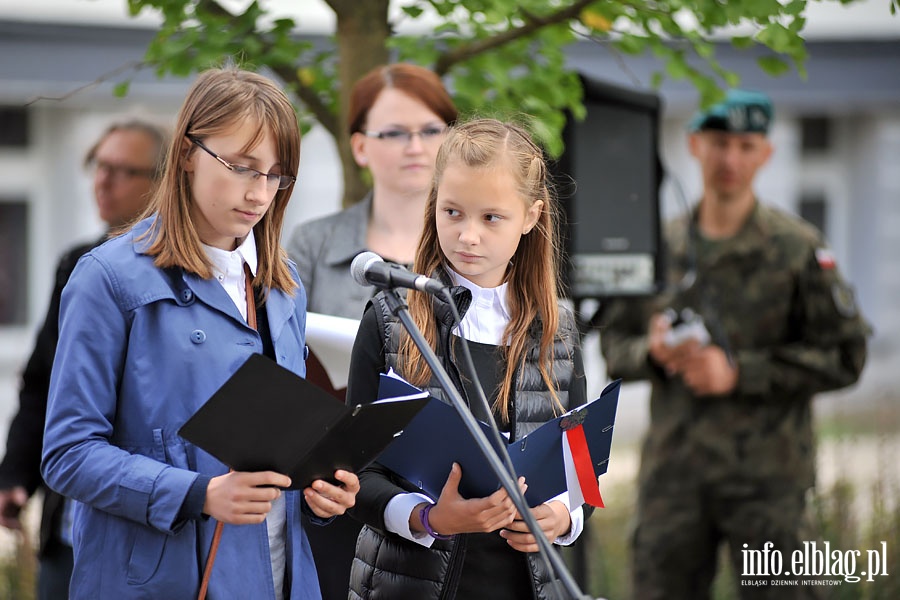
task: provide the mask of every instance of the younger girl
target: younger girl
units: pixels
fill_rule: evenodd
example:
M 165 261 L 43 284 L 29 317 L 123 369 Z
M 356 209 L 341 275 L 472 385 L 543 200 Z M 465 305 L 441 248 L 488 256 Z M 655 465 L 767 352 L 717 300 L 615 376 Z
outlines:
M 521 128 L 493 120 L 477 120 L 450 129 L 437 155 L 435 172 L 414 269 L 453 284 L 452 293 L 462 315 L 461 333 L 469 342 L 477 373 L 492 406 L 492 414 L 484 414 L 476 400 L 471 374 L 459 367 L 459 345 L 454 339 L 453 318 L 445 299 L 409 292 L 410 313 L 478 419 L 493 419 L 514 441 L 567 409 L 584 403 L 586 390 L 573 316 L 559 307 L 557 297 L 557 264 L 553 210 L 542 152 Z M 351 578 L 351 598 L 543 598 L 552 592 L 543 562 L 533 554 L 538 546 L 503 489 L 485 498 L 464 499 L 459 495 L 460 467 L 455 464 L 436 503 L 390 471 L 376 464 L 360 474 L 361 489 L 352 515 L 366 523 L 359 540 Z M 392 367 L 412 383 L 447 401 L 417 348 L 378 294 L 367 307 L 353 351 L 347 403 L 371 402 L 376 394 L 379 374 Z M 532 509 L 544 535 L 560 544 L 572 543 L 583 527 L 582 507 L 568 507 L 564 495 Z
M 347 124 L 354 160 L 371 174 L 372 190 L 357 203 L 345 210 L 304 223 L 297 228 L 286 242 L 286 248 L 295 263 L 308 295 L 308 311 L 358 320 L 374 289 L 357 285 L 350 275 L 351 260 L 362 251 L 370 250 L 389 260 L 411 265 L 420 235 L 435 157 L 447 127 L 457 119 L 457 111 L 439 76 L 427 68 L 407 63 L 395 63 L 376 67 L 355 83 L 351 91 Z M 350 571 L 361 523 L 347 516 L 340 516 L 329 527 L 310 529 L 310 542 L 317 564 L 328 566 L 318 571 L 324 600 L 347 600 Z
M 269 80 L 244 70 L 209 70 L 198 77 L 181 108 L 161 181 L 147 216 L 125 233 L 83 256 L 62 295 L 59 344 L 53 367 L 41 472 L 50 487 L 78 501 L 74 517 L 75 562 L 70 594 L 72 599 L 197 598 L 217 521 L 225 523 L 209 583 L 208 598 L 319 599 L 316 571 L 299 517 L 302 510 L 318 521 L 344 512 L 354 501 L 359 482 L 354 474 L 337 471 L 340 487 L 319 480 L 301 492 L 281 492 L 291 479 L 275 472 L 235 472 L 178 436 L 179 427 L 254 353 L 263 353 L 300 376 L 304 374 L 305 293 L 278 240 L 298 166 L 300 139 L 295 111 L 285 94 Z M 246 400 L 248 412 L 260 399 L 249 395 Z

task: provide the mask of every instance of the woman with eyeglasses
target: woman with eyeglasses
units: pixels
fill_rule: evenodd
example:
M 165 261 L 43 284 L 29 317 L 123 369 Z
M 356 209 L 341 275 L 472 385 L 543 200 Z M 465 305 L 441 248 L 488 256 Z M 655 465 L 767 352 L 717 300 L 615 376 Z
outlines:
M 350 276 L 350 265 L 356 254 L 368 250 L 397 263 L 411 265 L 422 226 L 427 195 L 431 180 L 436 153 L 448 126 L 456 121 L 458 112 L 438 75 L 426 68 L 406 63 L 397 63 L 375 68 L 356 83 L 351 93 L 348 123 L 352 152 L 357 164 L 369 170 L 373 189 L 358 203 L 338 213 L 304 223 L 295 229 L 287 244 L 289 254 L 296 262 L 301 279 L 309 294 L 309 311 L 357 319 L 375 290 L 357 285 Z
M 299 161 L 300 137 L 295 111 L 283 91 L 270 80 L 250 72 L 229 68 L 204 71 L 193 84 L 181 109 L 159 186 L 143 220 L 81 258 L 62 296 L 59 342 L 52 375 L 42 466 L 48 486 L 77 501 L 74 526 L 75 563 L 70 598 L 196 598 L 208 583 L 208 598 L 320 599 L 316 570 L 299 514 L 320 523 L 352 506 L 359 487 L 356 475 L 337 470 L 338 486 L 319 480 L 303 491 L 281 491 L 292 483 L 287 476 L 273 472 L 235 472 L 177 435 L 181 426 L 253 353 L 261 353 L 301 376 L 305 374 L 306 293 L 278 241 Z M 210 548 L 219 522 L 224 524 L 215 554 Z M 260 399 L 247 396 L 247 411 Z
M 348 126 L 353 156 L 359 166 L 369 169 L 373 189 L 358 203 L 338 213 L 304 223 L 296 228 L 287 243 L 288 253 L 296 263 L 300 277 L 309 295 L 308 309 L 312 312 L 355 319 L 361 318 L 366 303 L 377 290 L 359 285 L 351 278 L 350 267 L 353 258 L 365 250 L 373 251 L 389 261 L 411 266 L 424 220 L 424 213 L 436 155 L 446 130 L 458 117 L 457 109 L 440 79 L 434 72 L 413 64 L 397 63 L 375 68 L 358 81 L 351 92 Z M 347 516 L 340 516 L 327 529 L 311 529 L 310 540 L 319 570 L 323 596 L 327 600 L 347 600 L 350 570 L 361 525 Z

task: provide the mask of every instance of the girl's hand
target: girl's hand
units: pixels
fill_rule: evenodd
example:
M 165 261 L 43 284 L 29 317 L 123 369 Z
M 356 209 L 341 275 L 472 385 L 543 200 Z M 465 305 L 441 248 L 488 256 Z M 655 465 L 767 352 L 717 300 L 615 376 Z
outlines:
M 530 509 L 544 535 L 551 543 L 558 538 L 566 534 L 571 529 L 571 516 L 565 504 L 559 501 L 552 501 Z M 513 549 L 523 552 L 536 552 L 540 549 L 535 538 L 529 530 L 526 522 L 517 514 L 515 521 L 499 533 Z
M 291 479 L 284 475 L 270 471 L 263 472 L 233 472 L 210 479 L 202 512 L 221 522 L 240 525 L 245 524 L 257 524 L 263 522 L 272 507 L 272 502 L 282 494 L 280 488 L 290 487 Z
M 335 471 L 335 477 L 343 485 L 334 485 L 322 480 L 316 480 L 308 487 L 303 490 L 304 496 L 309 506 L 316 515 L 322 518 L 329 518 L 333 516 L 344 514 L 347 510 L 355 505 L 355 498 L 360 488 L 358 477 L 353 473 L 342 470 Z
M 429 514 L 429 522 L 432 529 L 440 534 L 447 535 L 476 532 L 490 532 L 507 526 L 512 522 L 517 512 L 513 503 L 505 490 L 501 489 L 487 497 L 466 500 L 459 494 L 458 487 L 462 474 L 461 467 L 454 463 L 437 503 Z M 425 531 L 419 519 L 418 506 L 411 517 L 411 525 L 418 531 Z M 519 478 L 519 485 L 523 492 L 527 488 L 523 478 Z

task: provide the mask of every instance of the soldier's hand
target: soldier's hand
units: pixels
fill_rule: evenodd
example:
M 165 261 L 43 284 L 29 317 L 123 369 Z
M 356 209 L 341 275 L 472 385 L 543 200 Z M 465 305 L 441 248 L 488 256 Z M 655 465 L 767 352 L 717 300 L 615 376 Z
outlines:
M 696 347 L 678 362 L 677 369 L 687 387 L 697 396 L 713 396 L 730 394 L 737 386 L 739 373 L 737 367 L 732 364 L 724 350 L 718 346 L 710 344 L 702 347 Z
M 665 337 L 668 331 L 671 330 L 671 323 L 668 317 L 660 313 L 652 315 L 648 329 L 649 353 L 651 360 L 658 365 L 670 376 L 675 374 L 674 362 L 678 354 L 677 347 L 670 347 L 665 342 Z
M 696 340 L 690 339 L 674 346 L 666 343 L 665 339 L 667 334 L 671 329 L 671 321 L 665 314 L 656 314 L 651 318 L 648 332 L 649 344 L 649 354 L 651 359 L 664 370 L 669 377 L 673 377 L 681 373 L 683 364 L 689 357 L 693 355 L 700 346 Z

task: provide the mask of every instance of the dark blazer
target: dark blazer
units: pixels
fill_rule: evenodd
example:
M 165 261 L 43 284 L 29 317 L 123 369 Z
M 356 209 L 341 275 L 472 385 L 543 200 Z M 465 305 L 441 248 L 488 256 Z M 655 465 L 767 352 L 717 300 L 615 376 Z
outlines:
M 40 556 L 53 553 L 62 543 L 59 535 L 64 503 L 63 497 L 45 486 L 40 474 L 40 466 L 45 419 L 51 374 L 59 333 L 58 325 L 61 294 L 79 258 L 84 254 L 106 240 L 105 236 L 93 242 L 73 247 L 63 255 L 57 266 L 54 288 L 44 322 L 37 336 L 34 349 L 22 374 L 19 398 L 19 410 L 10 423 L 5 456 L 0 466 L 0 489 L 8 489 L 22 485 L 31 496 L 38 488 L 43 488 L 45 493 L 40 530 Z

